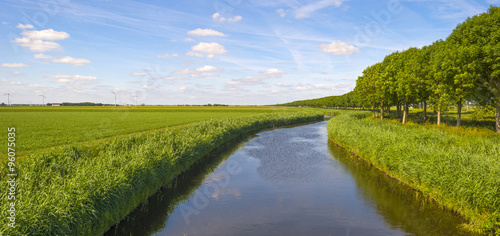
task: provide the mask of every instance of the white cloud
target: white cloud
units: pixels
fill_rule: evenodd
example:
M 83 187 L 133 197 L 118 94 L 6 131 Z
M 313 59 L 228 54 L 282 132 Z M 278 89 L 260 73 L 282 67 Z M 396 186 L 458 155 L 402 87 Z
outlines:
M 189 42 L 195 42 L 197 41 L 191 38 L 186 38 L 182 41 Z
M 30 29 L 34 28 L 34 26 L 30 24 L 24 25 L 20 23 L 15 27 L 22 29 Z M 4 23 L 3 21 L 2 23 Z
M 38 88 L 40 88 L 45 87 L 45 86 L 37 84 L 28 84 L 27 87 Z
M 22 47 L 28 47 L 31 51 L 36 52 L 42 52 L 60 49 L 61 47 L 60 45 L 54 42 L 45 41 L 41 40 L 33 40 L 26 38 L 15 38 L 13 42 L 17 43 Z
M 58 79 L 52 82 L 60 83 L 79 84 L 89 84 L 95 82 L 97 79 L 97 77 L 93 76 L 75 75 L 58 73 L 56 75 L 50 76 L 45 76 L 48 78 L 53 78 Z
M 322 44 L 319 46 L 322 52 L 331 53 L 329 54 L 336 55 L 350 55 L 355 53 L 360 49 L 356 47 L 348 44 L 339 40 L 333 42 L 329 44 Z
M 53 56 L 42 54 L 44 53 L 41 53 L 33 55 L 35 59 L 42 59 L 49 60 L 56 63 L 60 63 L 73 64 L 73 66 L 83 66 L 91 62 L 91 61 L 88 60 L 83 58 L 76 58 L 68 56 L 63 57 L 59 58 L 51 57 Z
M 306 18 L 310 17 L 311 14 L 321 9 L 331 6 L 339 7 L 342 5 L 342 1 L 338 0 L 321 0 L 321 1 L 310 4 L 297 9 L 295 13 L 295 18 L 300 19 Z
M 241 79 L 234 79 L 226 83 L 228 85 L 259 85 L 264 84 L 263 80 L 266 79 L 265 77 L 261 76 L 248 76 Z
M 199 53 L 191 51 L 189 51 L 185 54 L 188 56 L 190 56 L 203 57 L 203 55 Z
M 218 31 L 217 31 L 210 29 L 204 29 L 198 28 L 195 30 L 190 31 L 186 32 L 190 35 L 199 36 L 226 36 L 225 34 Z
M 4 63 L 0 65 L 0 67 L 18 68 L 26 67 L 30 66 L 22 63 Z
M 62 47 L 57 43 L 50 41 L 61 40 L 69 38 L 69 34 L 65 32 L 54 31 L 52 28 L 47 30 L 35 31 L 27 31 L 20 33 L 24 36 L 21 38 L 15 38 L 13 42 L 18 43 L 20 46 L 29 48 L 32 52 L 43 52 L 59 49 Z M 17 28 L 21 28 L 25 29 L 28 28 L 32 28 L 32 26 L 19 24 Z
M 196 72 L 191 71 L 188 69 L 182 69 L 184 70 L 180 70 L 172 72 L 172 74 L 182 75 L 186 75 L 191 74 Z
M 276 86 L 283 87 L 290 87 L 291 85 L 290 84 L 278 82 L 279 83 L 275 83 Z
M 130 74 L 133 76 L 144 76 L 148 74 L 149 73 L 143 72 L 135 72 Z
M 277 9 L 276 12 L 277 13 L 282 17 L 285 17 L 287 13 L 286 12 L 284 9 Z
M 301 91 L 309 90 L 309 88 L 301 86 L 297 87 L 294 89 Z
M 170 54 L 167 53 L 162 55 L 157 55 L 158 58 L 166 58 L 176 57 L 180 56 L 176 53 Z
M 223 17 L 218 13 L 214 13 L 212 16 L 212 19 L 217 22 L 236 22 L 241 20 L 243 18 L 240 16 L 234 16 L 233 18 L 229 18 Z
M 205 66 L 198 68 L 194 71 L 188 70 L 190 69 L 185 69 L 172 72 L 172 74 L 181 75 L 188 75 L 192 78 L 197 78 L 212 77 L 219 76 L 218 74 L 212 73 L 206 73 L 208 72 L 219 71 L 219 69 L 215 67 L 211 66 Z
M 26 31 L 21 34 L 26 38 L 28 38 L 36 40 L 47 40 L 51 41 L 56 40 L 62 40 L 68 38 L 69 38 L 69 34 L 65 32 L 55 31 L 52 29 L 46 29 L 48 30 L 34 31 Z
M 279 75 L 286 74 L 286 72 L 281 71 L 275 68 L 271 68 L 273 69 L 268 69 L 263 72 L 262 73 L 266 75 Z
M 205 53 L 207 58 L 213 58 L 215 54 L 225 54 L 227 51 L 224 46 L 214 42 L 211 43 L 201 42 L 200 43 L 192 47 L 192 51 L 190 51 L 185 55 L 192 56 L 203 57 L 203 55 L 197 52 Z
M 206 72 L 219 71 L 219 68 L 213 66 L 207 65 L 204 66 L 196 69 L 196 71 L 202 72 Z

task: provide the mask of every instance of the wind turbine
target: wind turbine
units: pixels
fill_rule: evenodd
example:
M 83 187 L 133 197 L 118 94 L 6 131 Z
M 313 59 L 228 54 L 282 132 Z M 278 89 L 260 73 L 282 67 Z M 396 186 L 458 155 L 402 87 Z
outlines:
M 132 96 L 136 98 L 136 101 L 135 106 L 137 106 L 137 101 L 138 95 L 137 94 L 134 96 Z
M 43 95 L 38 95 L 42 97 L 42 106 L 46 105 L 45 104 L 45 100 L 46 96 L 45 95 L 46 91 L 44 91 Z
M 8 106 L 10 106 L 10 93 L 5 94 L 3 94 L 8 96 Z
M 112 91 L 111 91 L 114 95 L 114 106 L 116 106 L 116 92 Z

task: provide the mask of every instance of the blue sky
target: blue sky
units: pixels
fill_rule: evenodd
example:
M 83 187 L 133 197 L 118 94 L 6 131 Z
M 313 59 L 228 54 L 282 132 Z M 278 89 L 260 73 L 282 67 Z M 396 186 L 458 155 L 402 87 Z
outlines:
M 11 103 L 41 104 L 41 94 L 46 93 L 46 102 L 91 102 L 114 103 L 114 90 L 119 104 L 170 104 L 200 104 L 215 103 L 235 105 L 240 104 L 264 105 L 347 93 L 354 88 L 356 79 L 366 67 L 380 61 L 391 52 L 430 44 L 436 40 L 446 38 L 457 25 L 468 17 L 486 11 L 490 4 L 499 4 L 500 0 L 467 1 L 463 0 L 440 0 L 436 1 L 418 0 L 363 1 L 351 0 L 281 0 L 275 1 L 255 0 L 165 1 L 94 0 L 86 1 L 52 0 L 46 1 L 0 0 L 0 82 L 1 102 L 8 103 L 6 93 L 11 94 Z

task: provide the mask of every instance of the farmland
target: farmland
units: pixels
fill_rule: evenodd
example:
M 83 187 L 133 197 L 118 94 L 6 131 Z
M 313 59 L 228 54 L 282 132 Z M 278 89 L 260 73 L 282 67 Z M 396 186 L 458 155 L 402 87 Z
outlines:
M 88 136 L 83 139 L 77 137 L 92 127 L 93 123 L 102 119 L 121 120 L 111 116 L 123 115 L 124 110 L 106 109 L 101 110 L 92 108 L 80 110 L 81 109 L 64 109 L 60 112 L 45 111 L 35 115 L 28 109 L 20 109 L 12 114 L 18 117 L 30 117 L 23 122 L 36 121 L 40 127 L 39 131 L 17 136 L 19 147 L 23 138 L 30 139 L 38 132 L 40 136 L 46 135 L 45 140 L 58 133 L 45 128 L 44 122 L 51 124 L 54 119 L 61 119 L 66 126 L 47 125 L 67 133 L 63 135 L 71 140 L 60 139 L 72 143 L 64 146 L 62 141 L 53 142 L 56 147 L 41 149 L 35 149 L 42 146 L 32 146 L 26 157 L 16 163 L 17 175 L 16 189 L 20 189 L 16 194 L 16 222 L 18 226 L 15 231 L 7 226 L 7 218 L 2 219 L 1 233 L 11 235 L 91 235 L 102 234 L 112 225 L 118 222 L 161 187 L 167 185 L 194 163 L 224 143 L 235 140 L 262 129 L 304 122 L 321 120 L 323 116 L 319 113 L 282 111 L 271 108 L 258 109 L 252 108 L 198 108 L 176 109 L 169 108 L 137 110 L 130 112 L 121 125 L 125 125 L 127 121 L 130 126 L 141 126 L 141 121 L 153 118 L 156 122 L 151 122 L 147 127 L 154 130 L 146 132 L 144 127 L 125 128 L 113 132 L 113 125 L 102 128 L 109 135 L 116 135 L 103 140 L 94 140 L 105 136 Z M 7 185 L 1 185 L 1 198 L 7 199 Z M 9 209 L 9 201 L 2 201 L 2 209 Z M 37 115 L 46 118 L 42 121 L 36 119 Z M 87 118 L 77 119 L 71 119 L 83 115 Z M 14 111 L 5 111 L 1 114 L 9 114 Z M 172 116 L 164 121 L 160 117 L 167 117 Z M 23 127 L 23 123 L 18 123 L 18 128 Z M 192 115 L 192 119 L 183 119 Z
M 0 111 L 0 127 L 16 127 L 17 143 L 19 149 L 17 155 L 22 156 L 32 151 L 49 147 L 93 140 L 162 128 L 205 120 L 229 117 L 236 117 L 255 114 L 285 112 L 281 109 L 266 107 L 234 107 L 228 108 L 220 107 L 131 107 L 8 107 L 2 107 Z M 6 146 L 1 146 L 0 159 L 6 160 Z M 1 129 L 0 135 L 6 136 L 7 128 Z

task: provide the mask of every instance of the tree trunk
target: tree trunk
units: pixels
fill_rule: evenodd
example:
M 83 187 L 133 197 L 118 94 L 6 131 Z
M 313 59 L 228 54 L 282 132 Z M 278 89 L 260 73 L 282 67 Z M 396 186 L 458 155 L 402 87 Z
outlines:
M 461 122 L 461 118 L 462 106 L 463 106 L 462 104 L 462 100 L 460 100 L 457 105 L 457 127 L 460 126 Z
M 437 120 L 437 125 L 440 125 L 441 123 L 441 104 L 438 105 Z
M 398 101 L 396 105 L 397 109 L 397 118 L 399 119 L 401 116 L 401 111 L 400 102 Z
M 381 104 L 380 110 L 381 116 L 380 115 L 382 121 L 384 118 L 384 105 L 382 101 Z
M 500 133 L 500 98 L 497 102 L 496 113 L 496 132 L 499 133 Z
M 376 107 L 375 106 L 375 102 L 373 105 L 373 110 L 372 108 L 373 114 L 373 118 L 375 118 L 376 109 L 375 111 Z
M 427 109 L 427 104 L 425 100 L 423 102 L 423 111 L 424 113 L 423 118 L 423 122 L 426 122 L 427 118 L 427 113 L 426 115 Z
M 469 111 L 469 102 L 467 99 L 466 103 L 467 109 L 466 107 L 468 113 Z
M 406 101 L 404 102 L 403 113 L 403 119 L 402 123 L 405 124 L 407 120 L 408 116 L 408 102 Z

